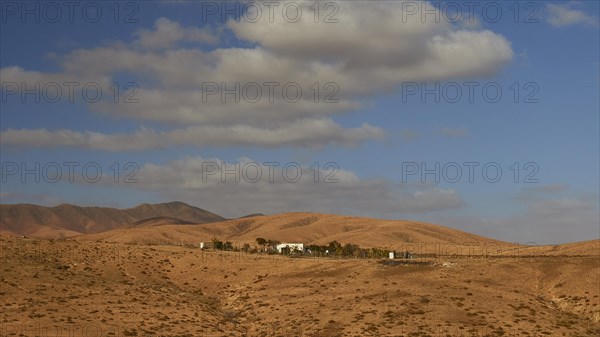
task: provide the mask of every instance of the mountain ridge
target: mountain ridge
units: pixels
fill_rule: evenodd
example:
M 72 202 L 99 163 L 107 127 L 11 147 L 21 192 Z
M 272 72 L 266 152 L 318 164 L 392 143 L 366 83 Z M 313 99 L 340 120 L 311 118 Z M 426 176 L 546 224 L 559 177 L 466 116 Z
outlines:
M 302 242 L 306 244 L 327 244 L 332 241 L 357 244 L 363 247 L 382 247 L 397 248 L 411 244 L 415 245 L 420 243 L 459 244 L 478 242 L 484 244 L 510 245 L 509 243 L 443 226 L 408 220 L 388 220 L 330 214 L 294 212 L 262 216 L 240 218 L 211 223 L 188 225 L 181 225 L 166 223 L 162 225 L 119 229 L 82 236 L 77 239 L 87 241 L 104 241 L 128 244 L 157 244 L 178 245 L 183 243 L 195 245 L 202 241 L 209 242 L 214 238 L 230 241 L 240 245 L 247 243 L 254 244 L 258 237 L 286 242 Z
M 45 238 L 68 237 L 84 234 L 97 233 L 120 228 L 127 228 L 133 226 L 136 222 L 156 218 L 172 218 L 174 223 L 206 223 L 226 220 L 224 217 L 200 208 L 178 201 L 150 204 L 142 204 L 134 207 L 121 209 L 109 207 L 91 206 L 82 206 L 70 204 L 65 204 L 49 207 L 32 204 L 0 204 L 0 233 L 12 235 L 41 237 Z
M 357 244 L 363 247 L 381 247 L 395 249 L 422 244 L 439 244 L 447 248 L 455 244 L 460 249 L 491 249 L 494 245 L 510 247 L 536 255 L 600 255 L 600 240 L 560 245 L 547 245 L 526 248 L 514 244 L 440 225 L 410 220 L 392 220 L 307 212 L 292 212 L 269 215 L 253 214 L 233 219 L 228 219 L 200 208 L 178 201 L 154 204 L 142 204 L 134 207 L 122 209 L 106 207 L 63 204 L 51 207 L 28 204 L 0 204 L 0 234 L 11 236 L 25 236 L 42 239 L 73 238 L 84 241 L 104 241 L 131 244 L 197 244 L 202 241 L 209 242 L 214 238 L 235 242 L 236 244 L 255 243 L 258 237 L 286 242 L 302 242 L 306 244 L 327 244 L 332 241 Z

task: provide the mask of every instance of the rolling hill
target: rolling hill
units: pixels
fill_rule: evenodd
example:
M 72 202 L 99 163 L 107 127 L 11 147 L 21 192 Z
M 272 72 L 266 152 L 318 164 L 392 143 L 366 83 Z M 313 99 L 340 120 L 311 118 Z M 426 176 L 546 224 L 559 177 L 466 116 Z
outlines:
M 276 240 L 283 242 L 302 242 L 306 244 L 326 244 L 335 240 L 341 243 L 353 243 L 365 247 L 382 247 L 397 248 L 408 243 L 452 243 L 456 244 L 477 243 L 507 245 L 507 243 L 479 236 L 442 226 L 413 221 L 376 219 L 313 213 L 286 213 L 268 216 L 256 216 L 218 222 L 192 225 L 167 224 L 151 226 L 137 226 L 133 228 L 123 228 L 80 237 L 79 240 L 97 240 L 124 243 L 153 244 L 178 244 L 182 243 L 195 244 L 201 241 L 209 242 L 214 237 L 241 245 L 245 243 L 254 243 L 257 237 Z
M 223 217 L 202 209 L 180 202 L 171 202 L 158 204 L 143 204 L 134 208 L 122 209 L 103 207 L 84 207 L 68 204 L 64 204 L 54 207 L 47 207 L 28 204 L 0 205 L 0 230 L 3 234 L 22 235 L 44 238 L 72 237 L 77 235 L 102 232 L 119 228 L 126 228 L 140 225 L 172 223 L 180 224 L 191 223 L 206 223 L 225 220 Z
M 315 213 L 286 213 L 271 215 L 256 214 L 229 220 L 208 211 L 179 202 L 171 202 L 159 204 L 145 204 L 129 209 L 120 209 L 101 207 L 83 207 L 64 204 L 53 208 L 26 204 L 12 205 L 0 205 L 0 234 L 12 236 L 28 236 L 38 238 L 66 238 L 77 237 L 78 241 L 100 241 L 135 244 L 197 245 L 200 241 L 209 242 L 215 237 L 224 241 L 230 241 L 239 246 L 249 242 L 253 246 L 257 237 L 287 242 L 302 242 L 306 244 L 327 244 L 332 241 L 357 244 L 363 247 L 374 247 L 394 249 L 408 249 L 410 244 L 416 245 L 410 250 L 419 250 L 418 244 L 444 244 L 446 249 L 453 249 L 456 254 L 513 255 L 535 255 L 576 256 L 600 255 L 600 240 L 554 246 L 519 246 L 435 224 L 405 220 L 388 220 Z M 424 249 L 441 249 L 430 246 Z M 449 248 L 452 244 L 459 248 Z

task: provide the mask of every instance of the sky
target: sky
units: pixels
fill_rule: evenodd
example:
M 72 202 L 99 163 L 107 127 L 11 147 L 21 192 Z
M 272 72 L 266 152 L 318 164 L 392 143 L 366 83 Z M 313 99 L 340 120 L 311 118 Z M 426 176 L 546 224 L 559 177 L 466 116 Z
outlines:
M 600 44 L 599 5 L 597 1 L 482 2 L 460 1 L 227 1 L 108 1 L 70 2 L 2 1 L 0 9 L 0 179 L 0 202 L 53 206 L 65 203 L 125 208 L 144 203 L 182 201 L 231 218 L 253 213 L 271 214 L 300 211 L 431 222 L 511 242 L 545 244 L 598 239 L 600 235 L 600 120 Z

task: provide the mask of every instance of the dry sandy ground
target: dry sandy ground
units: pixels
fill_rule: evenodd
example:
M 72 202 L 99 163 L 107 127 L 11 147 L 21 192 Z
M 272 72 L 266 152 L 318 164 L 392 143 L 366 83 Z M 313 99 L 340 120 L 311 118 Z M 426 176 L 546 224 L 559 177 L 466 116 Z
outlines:
M 600 336 L 600 275 L 599 256 L 502 257 L 498 258 L 464 257 L 417 258 L 406 262 L 379 260 L 293 258 L 228 252 L 204 252 L 187 247 L 138 245 L 100 242 L 31 240 L 3 237 L 1 241 L 0 336 L 499 336 Z

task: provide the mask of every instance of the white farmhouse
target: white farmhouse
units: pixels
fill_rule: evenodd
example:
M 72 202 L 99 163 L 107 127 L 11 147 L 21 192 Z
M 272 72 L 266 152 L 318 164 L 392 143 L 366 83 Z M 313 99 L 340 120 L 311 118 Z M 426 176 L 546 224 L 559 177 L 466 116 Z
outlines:
M 304 244 L 302 243 L 281 243 L 276 246 L 277 251 L 280 253 L 282 252 L 282 249 L 289 248 L 290 252 L 291 251 L 295 250 L 304 251 Z

